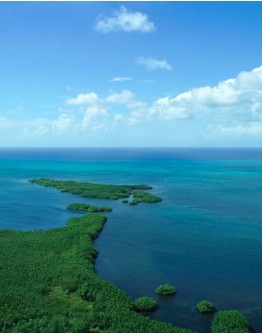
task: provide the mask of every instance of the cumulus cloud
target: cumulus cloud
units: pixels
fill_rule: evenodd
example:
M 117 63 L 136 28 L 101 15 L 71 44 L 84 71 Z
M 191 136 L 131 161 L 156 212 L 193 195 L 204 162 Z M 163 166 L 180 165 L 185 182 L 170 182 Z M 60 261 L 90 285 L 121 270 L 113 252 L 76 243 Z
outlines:
M 22 126 L 23 124 L 24 129 L 23 133 L 28 136 L 42 136 L 47 134 L 49 135 L 51 134 L 62 135 L 67 132 L 69 128 L 73 125 L 73 118 L 69 115 L 65 113 L 64 113 L 58 116 L 58 118 L 54 120 L 44 118 L 26 121 L 20 122 L 20 126 Z
M 144 66 L 149 70 L 155 70 L 159 69 L 170 70 L 172 69 L 172 66 L 165 60 L 159 60 L 152 57 L 141 57 L 143 56 L 136 58 L 136 64 L 142 65 Z
M 41 118 L 39 119 L 37 119 L 25 121 L 20 122 L 20 126 L 24 128 L 23 131 L 24 135 L 29 136 L 42 136 L 46 134 L 50 133 L 52 121 L 47 119 Z
M 96 121 L 99 119 L 102 120 L 103 123 L 104 121 L 108 115 L 107 111 L 104 108 L 96 106 L 92 106 L 92 107 L 87 108 L 84 114 L 84 116 L 81 122 L 78 127 L 82 130 L 84 130 L 89 127 Z M 100 122 L 99 124 L 101 124 Z
M 61 135 L 66 132 L 66 131 L 72 123 L 72 121 L 73 121 L 71 116 L 67 114 L 61 114 L 57 120 L 53 121 L 51 125 L 52 129 L 52 131 L 56 134 Z
M 99 102 L 99 98 L 97 94 L 92 92 L 88 93 L 82 94 L 77 95 L 75 98 L 70 98 L 66 100 L 66 103 L 69 105 L 79 105 L 94 104 Z
M 127 90 L 123 90 L 122 92 L 118 93 L 114 93 L 110 95 L 106 98 L 106 101 L 110 103 L 120 104 L 124 104 L 126 103 L 134 98 L 134 94 L 131 91 Z
M 147 15 L 140 12 L 134 12 L 128 11 L 124 6 L 120 6 L 120 10 L 114 12 L 112 17 L 100 17 L 95 26 L 96 30 L 102 33 L 108 33 L 118 31 L 123 31 L 127 32 L 138 31 L 148 33 L 156 29 L 154 23 L 149 21 Z
M 163 119 L 187 119 L 196 117 L 201 114 L 208 114 L 214 118 L 219 119 L 225 119 L 229 120 L 230 118 L 245 121 L 262 121 L 262 66 L 248 72 L 241 72 L 236 78 L 232 78 L 221 82 L 215 87 L 207 86 L 196 88 L 173 97 L 164 97 L 155 101 L 150 111 L 150 115 L 157 115 Z
M 118 82 L 129 81 L 134 80 L 130 77 L 116 77 L 108 81 L 113 82 Z
M 144 119 L 147 118 L 148 112 L 148 107 L 147 103 L 135 99 L 135 94 L 132 92 L 128 90 L 123 90 L 122 92 L 109 95 L 106 100 L 111 103 L 114 104 L 119 104 L 124 105 L 124 106 L 127 110 L 127 112 L 124 117 L 124 115 L 122 114 L 118 114 L 114 116 L 118 118 L 116 119 L 114 124 L 115 124 L 120 120 L 125 120 L 125 123 L 129 125 L 133 125 L 139 123 Z
M 11 127 L 24 127 L 26 134 L 45 135 L 55 134 L 60 135 L 79 130 L 91 132 L 95 129 L 108 129 L 123 126 L 133 126 L 139 123 L 148 121 L 177 122 L 187 121 L 186 127 L 192 129 L 195 134 L 198 130 L 208 136 L 214 134 L 225 137 L 250 136 L 262 136 L 262 66 L 250 71 L 242 72 L 234 78 L 228 79 L 220 82 L 214 86 L 205 86 L 192 89 L 174 96 L 164 96 L 157 99 L 150 104 L 143 101 L 138 100 L 134 92 L 127 90 L 113 92 L 101 99 L 96 93 L 79 94 L 65 102 L 74 107 L 68 111 L 62 109 L 56 120 L 41 119 L 29 121 L 12 121 L 0 116 L 0 127 L 4 128 Z
M 170 99 L 169 97 L 165 97 L 159 99 L 154 102 L 152 107 L 150 108 L 149 115 L 153 116 L 155 115 L 159 116 L 159 118 L 164 120 L 181 119 L 187 119 L 191 118 L 190 114 L 187 112 L 186 108 L 175 103 L 174 104 L 174 99 Z
M 143 109 L 136 109 L 138 110 L 134 110 L 128 115 L 127 120 L 127 124 L 132 126 L 140 123 L 146 118 L 147 118 L 147 110 Z

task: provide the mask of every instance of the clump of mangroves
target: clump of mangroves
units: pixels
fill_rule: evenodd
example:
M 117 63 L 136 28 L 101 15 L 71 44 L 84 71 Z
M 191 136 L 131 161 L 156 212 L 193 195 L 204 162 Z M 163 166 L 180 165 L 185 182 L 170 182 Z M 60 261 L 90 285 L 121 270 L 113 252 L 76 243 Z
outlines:
M 127 198 L 136 190 L 151 190 L 153 187 L 146 185 L 122 185 L 100 184 L 84 182 L 68 181 L 40 178 L 42 179 L 35 179 L 29 180 L 29 182 L 43 186 L 56 188 L 62 192 L 67 192 L 72 194 L 76 194 L 86 198 L 109 199 L 116 200 L 122 198 Z
M 87 212 L 111 212 L 112 210 L 112 208 L 111 207 L 97 206 L 92 205 L 83 203 L 71 203 L 73 204 L 69 204 L 67 207 L 68 210 L 76 211 Z

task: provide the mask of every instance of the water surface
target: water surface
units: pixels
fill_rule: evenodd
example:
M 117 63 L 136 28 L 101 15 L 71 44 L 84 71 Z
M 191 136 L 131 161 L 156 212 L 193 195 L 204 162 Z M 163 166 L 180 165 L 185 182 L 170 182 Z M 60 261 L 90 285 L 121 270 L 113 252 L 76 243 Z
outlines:
M 153 318 L 170 322 L 176 325 L 188 327 L 201 332 L 208 331 L 213 317 L 199 315 L 194 308 L 201 299 L 208 299 L 214 302 L 218 309 L 237 309 L 244 313 L 253 326 L 253 331 L 262 332 L 262 306 L 261 302 L 262 290 L 262 268 L 261 264 L 262 252 L 262 149 L 58 149 L 0 149 L 0 204 L 1 216 L 0 227 L 24 230 L 45 229 L 65 225 L 66 219 L 73 215 L 65 210 L 69 203 L 82 200 L 79 196 L 61 193 L 54 189 L 38 187 L 27 182 L 29 178 L 47 177 L 63 179 L 84 180 L 91 182 L 122 184 L 146 183 L 154 186 L 153 193 L 164 198 L 161 203 L 132 206 L 125 205 L 118 201 L 87 199 L 83 201 L 93 204 L 113 206 L 113 213 L 107 214 L 108 220 L 103 231 L 94 243 L 100 254 L 96 261 L 96 270 L 98 274 L 125 291 L 133 298 L 143 295 L 149 295 L 158 298 L 159 306 L 158 311 L 148 314 Z M 177 296 L 165 298 L 156 296 L 155 289 L 161 283 L 172 283 L 177 289 Z

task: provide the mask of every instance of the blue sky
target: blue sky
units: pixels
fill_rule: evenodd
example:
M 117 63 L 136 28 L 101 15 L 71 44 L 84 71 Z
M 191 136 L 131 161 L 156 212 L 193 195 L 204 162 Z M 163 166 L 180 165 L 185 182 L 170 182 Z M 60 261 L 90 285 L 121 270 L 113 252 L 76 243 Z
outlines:
M 0 2 L 0 146 L 103 146 L 116 147 L 120 146 L 213 147 L 262 147 L 262 27 L 261 20 L 262 2 Z

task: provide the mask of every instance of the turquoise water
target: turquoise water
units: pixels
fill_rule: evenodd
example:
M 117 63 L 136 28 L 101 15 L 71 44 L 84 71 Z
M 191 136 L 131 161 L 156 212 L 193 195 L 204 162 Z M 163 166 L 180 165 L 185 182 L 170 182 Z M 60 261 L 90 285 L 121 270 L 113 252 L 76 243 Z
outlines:
M 118 286 L 134 298 L 143 295 L 149 295 L 158 298 L 159 307 L 157 311 L 148 315 L 156 319 L 168 321 L 176 325 L 190 327 L 195 331 L 208 332 L 213 317 L 198 315 L 194 305 L 204 298 L 213 301 L 218 309 L 237 309 L 245 314 L 256 332 L 262 332 L 262 264 L 262 149 L 123 149 L 21 149 L 0 149 L 0 206 L 1 214 L 0 227 L 25 230 L 44 229 L 65 225 L 66 219 L 73 215 L 64 209 L 69 203 L 79 201 L 79 197 L 30 184 L 26 181 L 31 178 L 48 177 L 64 179 L 85 180 L 91 182 L 127 184 L 146 183 L 154 186 L 153 193 L 162 197 L 164 202 L 153 204 L 142 204 L 134 207 L 125 205 L 118 201 L 88 199 L 83 201 L 93 204 L 108 205 L 113 206 L 113 213 L 107 214 L 108 220 L 103 231 L 94 243 L 100 254 L 96 261 L 96 270 L 99 275 Z M 173 298 L 165 298 L 157 297 L 154 290 L 161 283 L 171 283 L 177 288 L 177 295 Z

